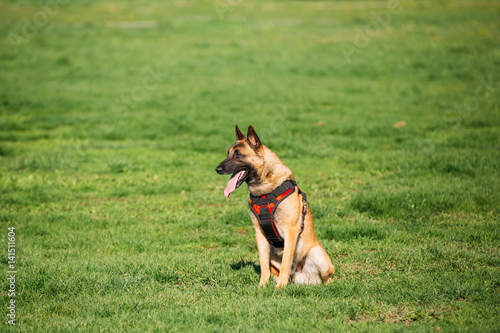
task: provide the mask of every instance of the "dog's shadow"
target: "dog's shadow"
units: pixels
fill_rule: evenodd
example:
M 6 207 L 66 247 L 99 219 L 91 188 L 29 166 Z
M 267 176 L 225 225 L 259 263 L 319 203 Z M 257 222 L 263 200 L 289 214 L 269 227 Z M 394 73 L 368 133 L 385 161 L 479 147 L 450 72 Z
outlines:
M 258 274 L 260 274 L 261 270 L 260 265 L 258 265 L 253 262 L 244 260 L 245 259 L 241 259 L 239 262 L 231 264 L 231 268 L 234 270 L 241 270 L 241 269 L 249 266 L 253 267 L 254 271 Z

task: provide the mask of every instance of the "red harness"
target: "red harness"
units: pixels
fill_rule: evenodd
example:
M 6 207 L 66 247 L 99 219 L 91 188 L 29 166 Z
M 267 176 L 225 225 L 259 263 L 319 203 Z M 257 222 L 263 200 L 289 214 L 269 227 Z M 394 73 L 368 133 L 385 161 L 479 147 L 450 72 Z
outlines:
M 294 180 L 287 180 L 270 193 L 259 197 L 255 197 L 250 193 L 249 205 L 251 210 L 255 215 L 259 221 L 261 227 L 269 243 L 276 248 L 284 248 L 284 239 L 282 238 L 277 230 L 274 220 L 274 213 L 278 205 L 285 199 L 294 192 L 297 185 Z M 306 194 L 299 190 L 299 192 L 302 196 L 304 205 L 302 216 L 301 233 L 303 231 L 305 216 L 307 212 L 307 207 Z

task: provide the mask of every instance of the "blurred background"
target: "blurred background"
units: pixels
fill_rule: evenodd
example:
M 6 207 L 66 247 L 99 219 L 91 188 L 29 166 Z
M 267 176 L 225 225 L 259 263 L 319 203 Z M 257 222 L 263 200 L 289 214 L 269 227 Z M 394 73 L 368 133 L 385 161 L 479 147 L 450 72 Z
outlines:
M 363 175 L 380 172 L 433 173 L 449 176 L 474 175 L 481 169 L 487 176 L 496 170 L 498 159 L 498 6 L 498 1 L 381 1 L 275 2 L 234 0 L 194 1 L 100 2 L 55 0 L 44 2 L 2 2 L 1 95 L 1 134 L 4 171 L 65 170 L 72 172 L 111 172 L 137 171 L 162 174 L 161 192 L 200 189 L 207 192 L 222 180 L 212 171 L 233 139 L 233 125 L 254 126 L 266 144 L 275 150 L 305 177 L 315 173 L 324 185 L 348 168 Z M 199 184 L 202 179 L 213 183 Z

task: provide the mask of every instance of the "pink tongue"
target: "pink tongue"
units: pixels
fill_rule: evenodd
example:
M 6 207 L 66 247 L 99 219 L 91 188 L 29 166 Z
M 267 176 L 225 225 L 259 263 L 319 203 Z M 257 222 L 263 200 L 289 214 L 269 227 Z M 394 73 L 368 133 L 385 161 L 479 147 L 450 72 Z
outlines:
M 243 171 L 240 171 L 230 179 L 224 191 L 224 195 L 227 197 L 236 189 L 237 183 Z

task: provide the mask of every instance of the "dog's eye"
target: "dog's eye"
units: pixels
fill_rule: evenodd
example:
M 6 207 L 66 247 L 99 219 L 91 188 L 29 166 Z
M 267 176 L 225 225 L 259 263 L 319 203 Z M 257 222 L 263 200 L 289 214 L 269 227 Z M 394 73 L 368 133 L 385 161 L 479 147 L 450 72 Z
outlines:
M 234 153 L 234 154 L 236 157 L 240 157 L 241 156 L 240 152 L 236 150 Z

